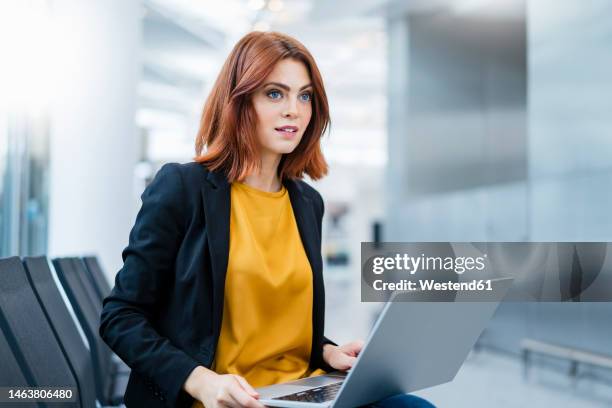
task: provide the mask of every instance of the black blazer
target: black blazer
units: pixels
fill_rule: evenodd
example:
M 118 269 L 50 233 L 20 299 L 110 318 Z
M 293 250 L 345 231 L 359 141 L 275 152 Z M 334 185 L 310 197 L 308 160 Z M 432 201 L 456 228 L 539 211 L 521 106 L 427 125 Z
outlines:
M 115 285 L 110 295 L 104 300 L 99 333 L 112 350 L 132 369 L 124 400 L 128 407 L 189 407 L 194 400 L 181 388 L 189 374 L 198 364 L 211 368 L 219 336 L 223 311 L 225 279 L 229 253 L 230 185 L 221 173 L 208 171 L 203 165 L 194 162 L 185 164 L 165 164 L 141 196 L 142 205 L 130 234 L 129 243 L 122 253 L 124 264 L 116 276 Z M 333 343 L 324 337 L 324 288 L 322 274 L 321 239 L 321 223 L 324 210 L 323 202 L 318 192 L 301 180 L 288 180 L 283 183 L 287 188 L 299 231 L 313 274 L 313 334 L 310 367 L 332 370 L 322 359 L 322 348 L 325 343 Z

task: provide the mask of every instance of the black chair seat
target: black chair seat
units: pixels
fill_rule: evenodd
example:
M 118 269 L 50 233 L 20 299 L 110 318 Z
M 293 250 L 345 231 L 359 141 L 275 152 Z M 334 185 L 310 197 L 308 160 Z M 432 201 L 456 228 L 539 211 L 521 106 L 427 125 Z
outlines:
M 49 323 L 54 331 L 65 354 L 72 368 L 80 388 L 83 406 L 95 406 L 96 394 L 93 366 L 90 353 L 87 349 L 74 320 L 71 315 L 53 278 L 51 270 L 45 257 L 24 258 L 25 269 L 33 289 L 47 317 Z
M 89 342 L 94 368 L 96 387 L 96 394 L 101 402 L 106 405 L 112 405 L 118 403 L 114 396 L 116 384 L 121 383 L 120 378 L 129 374 L 129 370 L 123 369 L 123 373 L 117 368 L 117 364 L 113 360 L 113 353 L 100 337 L 98 333 L 99 322 L 102 306 L 99 295 L 88 275 L 85 264 L 78 258 L 60 258 L 52 260 L 58 276 Z
M 11 339 L 11 344 L 14 354 L 31 386 L 72 387 L 77 391 L 78 385 L 67 360 L 46 317 L 44 312 L 31 287 L 20 259 L 15 257 L 0 260 L 0 311 L 3 317 L 3 326 L 7 339 Z M 59 404 L 64 406 L 81 407 L 81 402 L 78 398 L 76 402 Z

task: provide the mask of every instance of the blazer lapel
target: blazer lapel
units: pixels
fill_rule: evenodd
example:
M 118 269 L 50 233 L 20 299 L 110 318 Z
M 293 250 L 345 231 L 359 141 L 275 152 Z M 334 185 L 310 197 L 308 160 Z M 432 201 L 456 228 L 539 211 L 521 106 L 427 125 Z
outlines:
M 315 275 L 319 266 L 318 245 L 320 245 L 317 229 L 317 221 L 312 206 L 312 202 L 310 198 L 303 194 L 301 186 L 293 180 L 286 180 L 285 185 L 289 193 L 290 199 L 301 239 L 308 259 Z
M 231 192 L 230 185 L 221 173 L 209 172 L 207 176 L 207 182 L 202 189 L 202 195 L 211 261 L 213 290 L 213 332 L 216 340 L 220 332 L 224 300 L 225 282 L 229 252 L 229 244 Z
M 306 254 L 311 266 L 313 277 L 313 312 L 312 314 L 313 332 L 310 361 L 310 367 L 320 367 L 322 363 L 321 349 L 324 326 L 325 301 L 324 300 L 324 285 L 322 273 L 322 261 L 320 248 L 321 242 L 320 243 L 319 223 L 314 211 L 312 200 L 304 194 L 300 185 L 296 182 L 292 180 L 286 180 L 285 185 L 288 190 L 292 206 L 299 232 Z

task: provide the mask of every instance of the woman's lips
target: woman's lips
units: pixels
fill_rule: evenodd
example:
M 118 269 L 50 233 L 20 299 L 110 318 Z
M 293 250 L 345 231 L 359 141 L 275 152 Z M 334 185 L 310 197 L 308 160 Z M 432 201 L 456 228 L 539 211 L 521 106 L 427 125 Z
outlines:
M 298 128 L 295 126 L 281 126 L 283 127 L 279 127 L 275 128 L 276 131 L 280 133 L 283 137 L 288 138 L 292 138 L 297 134 Z

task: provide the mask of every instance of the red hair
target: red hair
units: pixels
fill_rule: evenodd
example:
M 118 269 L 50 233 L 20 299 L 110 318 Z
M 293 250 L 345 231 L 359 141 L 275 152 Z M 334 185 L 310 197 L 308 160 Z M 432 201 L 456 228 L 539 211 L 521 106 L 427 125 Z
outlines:
M 321 75 L 311 54 L 300 42 L 289 36 L 275 32 L 251 32 L 243 37 L 234 47 L 224 64 L 205 103 L 195 144 L 196 154 L 194 160 L 205 165 L 211 171 L 220 170 L 224 172 L 229 182 L 241 180 L 248 175 L 259 170 L 260 166 L 256 132 L 257 117 L 251 102 L 251 95 L 263 84 L 265 79 L 272 71 L 278 61 L 289 58 L 301 61 L 306 67 L 310 75 L 313 88 L 312 107 L 312 116 L 299 144 L 291 153 L 284 154 L 279 165 L 278 172 L 281 179 L 290 178 L 302 178 L 304 173 L 314 180 L 322 178 L 327 172 L 327 164 L 321 151 L 320 139 L 330 123 L 328 102 Z

